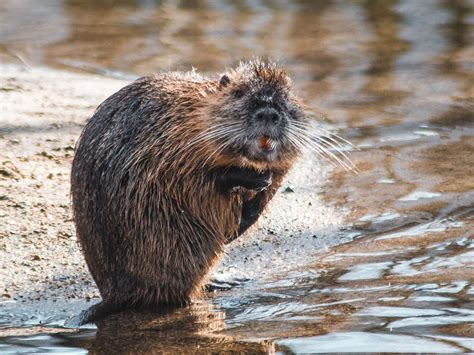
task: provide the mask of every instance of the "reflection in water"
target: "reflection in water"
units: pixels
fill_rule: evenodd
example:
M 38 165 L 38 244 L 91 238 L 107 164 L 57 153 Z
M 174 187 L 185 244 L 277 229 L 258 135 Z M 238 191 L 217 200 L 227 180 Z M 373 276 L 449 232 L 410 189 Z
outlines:
M 235 341 L 229 337 L 211 334 L 225 329 L 224 313 L 216 310 L 204 303 L 200 303 L 188 308 L 163 310 L 159 312 L 143 311 L 128 311 L 116 314 L 98 323 L 96 329 L 86 329 L 79 332 L 65 332 L 47 335 L 19 336 L 11 336 L 3 339 L 3 342 L 8 344 L 17 351 L 24 351 L 33 348 L 44 349 L 48 348 L 57 352 L 80 352 L 83 348 L 92 354 L 106 354 L 135 353 L 152 354 L 165 352 L 176 353 L 193 353 L 201 350 L 210 351 L 227 351 L 263 353 L 269 353 L 275 350 L 272 341 L 253 342 Z
M 206 72 L 221 71 L 238 60 L 256 55 L 275 57 L 287 66 L 301 95 L 317 112 L 327 116 L 361 149 L 352 154 L 361 172 L 357 177 L 335 169 L 323 190 L 327 202 L 348 209 L 348 222 L 356 221 L 342 233 L 358 236 L 353 242 L 339 246 L 308 260 L 308 265 L 238 289 L 214 295 L 212 299 L 218 310 L 205 306 L 172 312 L 165 315 L 123 314 L 121 319 L 99 325 L 99 329 L 45 336 L 3 338 L 12 350 L 47 346 L 51 349 L 85 349 L 101 353 L 114 342 L 119 352 L 175 350 L 197 351 L 199 344 L 207 349 L 268 352 L 273 350 L 292 351 L 377 351 L 379 342 L 383 352 L 389 343 L 394 351 L 472 351 L 474 294 L 473 258 L 474 202 L 474 88 L 473 3 L 468 0 L 447 1 L 371 0 L 352 2 L 326 1 L 131 1 L 100 1 L 50 0 L 37 7 L 35 0 L 1 2 L 0 55 L 2 59 L 117 75 L 137 76 L 161 70 L 197 68 Z M 275 343 L 246 343 L 245 340 L 278 339 Z

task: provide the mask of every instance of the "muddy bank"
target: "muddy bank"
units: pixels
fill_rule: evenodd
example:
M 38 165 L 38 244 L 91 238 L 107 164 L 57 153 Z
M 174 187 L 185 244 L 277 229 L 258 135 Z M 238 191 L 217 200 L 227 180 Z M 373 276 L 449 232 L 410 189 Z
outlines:
M 2 65 L 0 72 L 1 78 L 0 159 L 0 292 L 2 301 L 12 301 L 29 303 L 45 300 L 54 302 L 66 299 L 92 299 L 98 296 L 79 251 L 71 218 L 69 190 L 69 174 L 75 143 L 86 118 L 90 116 L 99 102 L 126 83 L 121 81 L 90 75 L 82 75 L 40 68 L 33 69 L 12 65 Z

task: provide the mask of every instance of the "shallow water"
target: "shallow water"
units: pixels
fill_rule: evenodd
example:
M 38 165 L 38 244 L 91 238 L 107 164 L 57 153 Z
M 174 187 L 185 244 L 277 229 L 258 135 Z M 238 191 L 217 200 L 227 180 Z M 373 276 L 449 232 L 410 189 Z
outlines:
M 37 304 L 27 307 L 2 303 L 0 351 L 49 352 L 127 352 L 224 350 L 301 352 L 320 351 L 466 352 L 474 350 L 474 109 L 474 3 L 470 1 L 298 1 L 224 1 L 220 2 L 122 1 L 117 2 L 75 1 L 20 1 L 1 1 L 0 53 L 2 60 L 23 63 L 30 66 L 45 65 L 128 78 L 156 71 L 195 68 L 208 73 L 235 65 L 237 58 L 268 55 L 283 62 L 292 75 L 297 91 L 315 111 L 327 117 L 358 149 L 350 153 L 360 172 L 357 176 L 336 167 L 320 191 L 326 202 L 347 215 L 341 234 L 352 241 L 308 255 L 306 263 L 266 279 L 250 281 L 243 287 L 215 294 L 211 298 L 188 309 L 118 315 L 94 329 L 68 330 L 61 327 L 66 317 L 83 308 L 85 303 Z

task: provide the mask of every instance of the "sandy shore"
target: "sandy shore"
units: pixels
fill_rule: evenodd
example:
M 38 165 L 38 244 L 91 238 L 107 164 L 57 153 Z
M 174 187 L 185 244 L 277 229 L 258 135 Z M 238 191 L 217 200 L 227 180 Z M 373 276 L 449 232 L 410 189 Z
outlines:
M 40 300 L 99 299 L 98 293 L 79 250 L 71 217 L 69 174 L 75 143 L 85 122 L 100 102 L 127 83 L 121 80 L 86 74 L 73 73 L 43 68 L 30 69 L 14 65 L 2 65 L 0 73 L 1 82 L 0 155 L 0 300 L 33 303 Z M 340 241 L 334 234 L 342 218 L 332 209 L 321 202 L 319 187 L 327 171 L 322 170 L 317 162 L 305 160 L 297 165 L 270 206 L 270 212 L 261 219 L 259 226 L 231 245 L 218 270 L 256 278 L 264 278 L 280 270 L 290 269 L 307 260 L 308 255 Z
M 83 75 L 46 69 L 28 69 L 13 65 L 2 65 L 0 73 L 1 80 L 0 158 L 0 299 L 29 302 L 55 298 L 92 298 L 98 296 L 78 248 L 71 216 L 69 189 L 69 174 L 75 143 L 85 121 L 100 101 L 126 83 L 121 81 L 90 75 Z

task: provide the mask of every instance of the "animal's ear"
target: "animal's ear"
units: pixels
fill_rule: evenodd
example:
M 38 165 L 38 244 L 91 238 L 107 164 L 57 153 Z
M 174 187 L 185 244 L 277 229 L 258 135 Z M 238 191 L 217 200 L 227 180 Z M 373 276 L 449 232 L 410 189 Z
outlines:
M 226 87 L 230 84 L 231 80 L 227 74 L 224 74 L 221 78 L 219 82 L 219 87 L 222 88 Z

